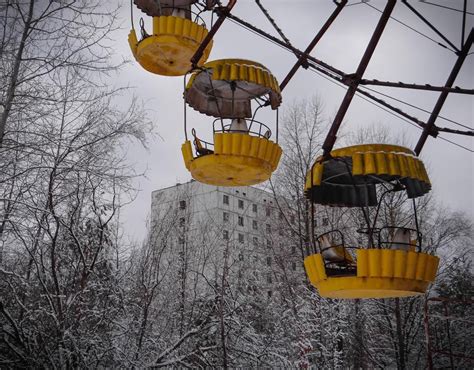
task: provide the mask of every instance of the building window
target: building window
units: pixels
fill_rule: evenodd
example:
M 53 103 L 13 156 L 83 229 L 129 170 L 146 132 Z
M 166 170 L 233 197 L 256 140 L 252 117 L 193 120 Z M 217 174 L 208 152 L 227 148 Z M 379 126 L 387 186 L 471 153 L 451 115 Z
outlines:
M 181 200 L 179 203 L 179 208 L 182 210 L 186 209 L 186 202 L 185 200 Z
M 238 236 L 238 240 L 240 243 L 244 243 L 244 234 L 239 233 Z
M 184 219 L 183 217 L 179 219 L 179 225 L 180 227 L 184 227 L 185 223 L 185 217 Z
M 224 194 L 223 197 L 223 204 L 229 205 L 229 196 Z
M 228 230 L 223 230 L 223 239 L 225 240 L 229 240 L 229 234 Z
M 223 212 L 223 220 L 224 222 L 228 222 L 229 220 L 229 213 L 225 212 Z
M 244 218 L 241 216 L 239 216 L 238 219 L 238 225 L 240 226 L 244 226 Z
M 270 224 L 266 224 L 266 231 L 267 233 L 271 233 L 271 225 Z
M 273 243 L 272 242 L 270 239 L 267 239 L 266 243 L 268 248 L 271 248 Z
M 271 208 L 267 207 L 266 210 L 266 215 L 267 217 L 271 216 Z
M 252 227 L 254 230 L 258 230 L 258 222 L 255 220 L 253 220 L 252 223 Z
M 239 261 L 243 261 L 244 259 L 244 258 L 243 254 L 239 254 L 238 257 Z
M 255 213 L 257 213 L 257 204 L 252 204 L 252 211 Z
M 267 266 L 271 266 L 271 257 L 268 257 L 267 256 L 266 261 Z
M 258 237 L 253 237 L 253 245 L 256 246 L 258 245 Z
M 322 225 L 324 226 L 328 226 L 329 222 L 328 218 L 323 218 L 322 221 Z
M 296 271 L 296 262 L 292 262 L 292 270 L 295 271 Z
M 272 282 L 272 277 L 273 276 L 269 275 L 267 277 L 267 283 L 271 284 Z
M 183 238 L 182 236 L 178 238 L 178 242 L 180 245 L 184 245 L 185 242 L 184 237 Z
M 272 291 L 270 290 L 268 291 L 267 292 L 268 298 L 271 298 L 272 296 Z
M 238 207 L 239 209 L 243 209 L 244 207 L 244 201 L 239 199 L 238 202 Z

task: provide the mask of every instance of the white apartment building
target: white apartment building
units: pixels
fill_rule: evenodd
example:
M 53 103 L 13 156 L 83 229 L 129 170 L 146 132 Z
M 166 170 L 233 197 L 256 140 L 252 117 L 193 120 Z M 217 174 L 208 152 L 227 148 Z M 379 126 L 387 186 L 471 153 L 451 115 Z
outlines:
M 303 266 L 303 258 L 299 244 L 298 221 L 285 200 L 277 201 L 272 193 L 253 187 L 223 187 L 206 185 L 192 180 L 188 182 L 152 192 L 150 236 L 154 234 L 154 230 L 162 230 L 164 225 L 168 225 L 168 232 L 155 235 L 155 243 L 163 245 L 163 238 L 168 249 L 167 255 L 169 260 L 175 259 L 182 260 L 186 268 L 200 271 L 207 279 L 218 278 L 225 268 L 232 280 L 249 288 L 253 285 L 265 290 L 268 296 L 272 295 L 277 285 L 283 281 L 294 280 L 302 281 L 304 277 Z

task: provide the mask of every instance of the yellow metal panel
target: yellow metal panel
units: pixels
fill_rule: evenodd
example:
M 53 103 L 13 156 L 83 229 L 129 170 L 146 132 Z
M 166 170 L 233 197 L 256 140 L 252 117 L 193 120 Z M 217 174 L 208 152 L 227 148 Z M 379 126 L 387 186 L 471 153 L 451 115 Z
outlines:
M 319 280 L 323 280 L 328 278 L 327 277 L 323 260 L 321 254 L 314 254 L 313 256 L 313 260 L 315 265 L 318 277 Z
M 388 168 L 386 154 L 382 152 L 376 152 L 375 155 L 377 170 L 377 174 L 387 174 L 389 173 L 389 169 Z
M 260 141 L 258 137 L 252 137 L 250 150 L 249 155 L 253 157 L 257 157 L 258 155 L 260 143 Z
M 364 174 L 376 174 L 377 172 L 375 161 L 375 159 L 373 153 L 369 152 L 370 153 L 364 153 Z
M 197 24 L 188 19 L 171 16 L 153 17 L 153 35 L 145 38 L 139 42 L 137 41 L 136 59 L 144 69 L 152 73 L 170 76 L 174 76 L 183 75 L 188 72 L 191 67 L 190 59 L 194 54 L 196 50 L 207 33 L 205 27 Z M 201 64 L 206 61 L 212 47 L 212 41 L 205 49 L 202 57 L 198 63 Z
M 317 281 L 315 278 L 314 272 L 311 259 L 312 256 L 309 256 L 304 259 L 304 264 L 306 272 L 307 275 L 312 285 L 315 285 Z
M 279 154 L 279 153 L 281 150 L 279 146 L 278 145 L 274 145 L 274 150 L 272 151 L 272 155 L 270 159 L 270 164 L 271 162 L 272 167 L 275 167 L 275 164 L 278 163 L 277 161 Z
M 271 142 L 267 142 L 267 146 L 265 154 L 263 159 L 268 162 L 271 162 L 271 160 L 275 146 Z
M 416 274 L 416 270 L 417 260 L 418 254 L 415 252 L 407 252 L 406 265 L 405 278 L 410 279 L 415 279 Z
M 388 161 L 389 173 L 393 176 L 395 176 L 399 174 L 400 172 L 400 167 L 398 162 L 398 158 L 396 157 L 394 153 L 388 153 L 387 156 Z
M 373 277 L 377 276 L 381 276 L 380 254 L 378 249 L 367 249 L 368 253 L 369 267 L 369 276 Z
M 192 23 L 190 22 L 183 22 L 183 29 L 182 31 L 185 36 L 189 37 L 191 30 Z
M 229 79 L 234 81 L 239 79 L 239 65 L 235 64 L 231 64 L 230 67 Z
M 415 277 L 418 280 L 423 280 L 427 266 L 426 267 L 427 261 L 427 259 L 428 255 L 423 253 L 418 253 L 417 256 L 418 256 L 417 261 Z
M 128 39 L 129 45 L 135 58 L 136 58 L 137 46 L 138 42 L 136 34 L 134 29 L 131 29 L 130 34 L 129 32 Z
M 240 73 L 239 71 L 241 78 L 245 81 L 247 81 L 249 78 L 249 67 L 247 65 L 243 64 L 244 65 L 240 65 Z
M 214 135 L 214 153 L 196 157 L 193 161 L 188 169 L 191 173 L 194 179 L 207 184 L 222 186 L 238 186 L 253 185 L 268 180 L 278 163 L 270 161 L 274 151 L 276 151 L 277 155 L 276 159 L 279 160 L 281 153 L 281 148 L 275 143 L 270 140 L 239 133 L 222 133 Z
M 366 249 L 359 249 L 356 251 L 357 259 L 357 276 L 360 277 L 365 277 L 369 276 L 369 263 L 368 250 Z
M 193 156 L 192 151 L 191 144 L 189 140 L 187 140 L 182 146 L 181 150 L 182 150 L 183 157 L 185 164 L 186 167 L 189 171 L 189 163 L 193 160 Z
M 242 138 L 243 134 L 234 134 L 230 135 L 232 139 L 232 148 L 231 153 L 236 154 L 241 154 L 241 146 Z
M 198 39 L 199 33 L 198 31 L 200 27 L 197 23 L 193 22 L 192 23 L 190 31 L 190 37 L 192 37 L 194 39 Z
M 364 173 L 364 165 L 363 160 L 364 162 L 364 157 L 362 153 L 354 153 L 352 156 L 353 167 L 352 170 L 353 175 L 363 175 Z
M 429 282 L 413 280 L 393 278 L 377 277 L 362 278 L 358 277 L 330 277 L 325 280 L 319 281 L 316 285 L 321 296 L 331 298 L 347 299 L 366 298 L 385 298 L 404 297 L 420 295 L 424 294 L 428 286 Z
M 277 150 L 278 148 L 276 157 L 273 161 L 272 166 L 275 170 L 278 166 L 278 164 L 281 158 L 282 154 L 282 150 L 278 145 Z
M 223 134 L 214 134 L 214 150 L 216 154 L 220 154 L 223 153 Z
M 416 159 L 411 156 L 406 156 L 407 164 L 410 177 L 417 178 L 421 180 L 421 178 L 419 175 L 418 170 L 416 164 Z
M 394 277 L 399 278 L 404 278 L 406 273 L 406 264 L 407 252 L 402 250 L 395 250 L 394 253 L 394 260 L 395 258 L 394 265 Z
M 232 153 L 232 136 L 234 135 L 223 134 L 223 149 L 222 153 L 224 154 L 228 154 Z
M 379 250 L 381 255 L 381 265 L 382 267 L 381 276 L 388 277 L 393 277 L 394 275 L 394 271 L 395 255 L 393 250 L 385 249 L 381 249 L 383 250 Z
M 409 176 L 409 170 L 406 157 L 404 156 L 398 156 L 398 158 L 400 169 L 400 174 L 402 177 L 406 177 Z
M 248 135 L 243 135 L 241 146 L 241 154 L 245 154 L 250 153 L 251 149 L 251 140 L 252 136 Z
M 257 157 L 263 159 L 265 158 L 265 156 L 267 145 L 268 142 L 265 140 L 260 140 L 259 146 L 259 150 L 257 156 Z

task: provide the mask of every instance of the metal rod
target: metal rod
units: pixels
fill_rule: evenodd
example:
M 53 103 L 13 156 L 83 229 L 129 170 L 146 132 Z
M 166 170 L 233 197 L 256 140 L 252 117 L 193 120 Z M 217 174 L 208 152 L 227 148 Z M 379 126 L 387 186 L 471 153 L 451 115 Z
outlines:
M 364 90 L 357 88 L 356 90 L 358 94 L 363 95 L 374 101 L 382 106 L 407 119 L 414 123 L 422 128 L 426 127 L 427 124 L 416 117 L 412 116 L 398 108 L 375 96 Z M 469 136 L 474 136 L 474 131 L 470 130 L 465 131 L 457 130 L 452 129 L 443 127 L 434 126 L 430 133 L 431 137 L 432 136 L 436 138 L 439 132 L 444 132 L 454 134 Z M 320 72 L 340 83 L 347 84 L 347 82 L 342 79 L 335 76 L 315 66 L 310 66 L 315 69 L 316 69 Z
M 354 75 L 351 83 L 341 104 L 322 147 L 323 149 L 323 156 L 327 158 L 333 147 L 337 137 L 337 133 L 346 113 L 355 94 L 360 81 L 364 73 L 373 54 L 396 3 L 396 0 L 388 0 L 386 5 L 362 58 Z
M 287 49 L 300 56 L 304 54 L 304 52 L 286 43 L 278 38 L 273 36 L 238 17 L 230 13 L 227 17 L 231 19 L 235 22 L 264 37 L 278 45 Z M 306 58 L 340 76 L 344 76 L 345 74 L 344 72 L 316 58 L 309 55 L 307 55 Z
M 323 36 L 340 13 L 347 3 L 347 0 L 342 0 L 337 6 L 333 13 L 329 17 L 325 23 L 305 50 L 299 57 L 298 61 L 296 63 L 289 72 L 280 85 L 280 90 L 283 90 L 299 68 L 307 59 L 308 55 L 313 49 Z
M 268 12 L 263 6 L 260 1 L 261 0 L 255 0 L 255 1 L 257 5 L 261 10 L 272 25 L 274 28 L 285 42 L 290 45 L 291 45 L 291 42 L 289 40 L 278 25 L 277 25 L 275 21 L 270 15 Z
M 308 63 L 312 68 L 334 80 L 349 86 L 350 82 L 348 78 L 344 78 L 345 73 L 330 65 L 308 54 L 306 57 Z M 275 37 L 245 21 L 231 14 L 227 16 L 235 22 L 248 29 L 288 50 L 293 52 L 299 56 L 304 54 L 302 51 L 297 49 Z M 358 88 L 357 87 L 356 91 L 381 105 L 411 121 L 423 128 L 426 126 L 426 123 L 406 113 L 400 109 L 391 105 L 383 100 L 378 98 L 371 94 Z M 452 133 L 471 135 L 470 133 L 458 132 L 453 132 L 449 129 L 440 129 L 440 131 L 444 131 Z M 458 88 L 451 88 L 441 87 L 442 91 L 449 91 L 456 92 Z M 427 85 L 423 90 L 434 90 L 437 88 Z M 433 130 L 430 134 L 435 137 L 437 136 L 437 132 Z M 376 80 L 361 80 L 361 84 L 364 82 L 378 81 Z M 469 92 L 465 89 L 460 89 L 459 92 L 463 93 L 464 91 Z M 394 82 L 394 87 L 404 87 L 402 82 L 400 86 L 395 86 Z M 390 86 L 391 82 L 387 82 L 387 86 Z M 379 85 L 383 85 L 384 83 L 380 81 Z M 412 87 L 407 84 L 407 87 Z
M 451 93 L 455 93 L 473 95 L 474 93 L 474 89 L 469 89 L 461 88 L 457 86 L 453 87 L 439 86 L 434 86 L 427 84 L 424 85 L 408 83 L 400 82 L 383 81 L 375 80 L 361 79 L 360 84 L 365 85 L 372 85 L 393 87 L 413 89 L 431 91 L 447 91 Z
M 454 49 L 458 54 L 460 50 L 448 39 L 434 26 L 420 13 L 410 4 L 409 4 L 407 0 L 402 0 L 402 4 L 403 3 L 416 15 L 427 25 L 438 35 Z
M 464 45 L 465 31 L 466 20 L 467 4 L 467 0 L 464 0 L 463 13 L 462 29 L 461 34 L 461 49 Z
M 277 107 L 276 112 L 276 142 L 278 145 L 279 135 L 279 110 Z
M 187 128 L 187 115 L 186 96 L 186 85 L 187 85 L 186 81 L 187 73 L 184 76 L 183 81 L 184 85 L 183 90 L 183 100 L 184 106 L 183 110 L 184 128 L 185 136 L 185 140 L 188 141 Z
M 431 114 L 416 146 L 415 151 L 416 155 L 419 155 L 425 143 L 427 138 L 430 134 L 433 127 L 435 127 L 435 122 L 445 102 L 449 92 L 443 91 L 440 95 Z M 446 82 L 445 86 L 451 88 L 460 70 L 467 55 L 474 40 L 474 28 L 471 28 L 471 30 L 465 44 L 459 54 L 456 62 Z
M 434 126 L 436 131 L 440 132 L 444 132 L 454 134 L 469 136 L 474 136 L 474 131 L 470 130 L 468 131 L 456 130 L 448 128 Z
M 191 59 L 192 69 L 196 68 L 202 56 L 205 49 L 211 41 L 218 30 L 234 6 L 237 0 L 230 0 L 226 7 L 219 8 L 219 17 L 210 30 L 204 39 L 199 46 L 195 53 Z

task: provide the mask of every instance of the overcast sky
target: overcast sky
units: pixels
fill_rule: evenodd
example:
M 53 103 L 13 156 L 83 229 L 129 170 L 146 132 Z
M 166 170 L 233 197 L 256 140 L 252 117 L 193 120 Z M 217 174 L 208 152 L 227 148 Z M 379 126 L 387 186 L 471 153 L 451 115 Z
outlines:
M 144 236 L 152 191 L 191 179 L 184 166 L 181 154 L 181 145 L 184 141 L 183 126 L 183 77 L 166 77 L 150 74 L 133 61 L 118 74 L 117 84 L 135 86 L 134 93 L 146 102 L 146 106 L 160 136 L 151 140 L 149 151 L 131 147 L 127 155 L 139 171 L 146 170 L 147 176 L 136 182 L 140 190 L 135 201 L 123 209 L 121 216 L 126 235 L 139 241 Z M 437 85 L 443 85 L 456 59 L 455 54 L 391 18 L 363 78 Z M 348 74 L 355 71 L 380 15 L 372 6 L 382 10 L 386 2 L 382 0 L 372 0 L 368 4 L 358 4 L 359 0 L 349 0 L 352 6 L 346 7 L 311 54 Z M 420 155 L 427 165 L 436 198 L 445 206 L 467 212 L 472 218 L 474 214 L 473 183 L 473 154 L 444 141 L 430 137 Z M 260 62 L 270 69 L 280 83 L 296 60 L 294 55 L 231 22 L 226 20 L 214 39 L 214 44 L 209 60 L 225 58 L 245 58 Z M 336 6 L 329 0 L 261 0 L 264 5 L 294 46 L 303 51 Z M 319 97 L 324 105 L 326 116 L 333 116 L 340 104 L 346 90 L 309 70 L 300 69 L 284 91 L 282 109 L 303 98 Z M 408 137 L 410 146 L 414 148 L 421 131 L 356 96 L 345 117 L 344 130 L 349 131 L 375 123 L 388 126 L 395 133 L 403 133 Z M 456 45 L 460 46 L 462 13 L 411 0 L 412 4 Z M 450 94 L 441 112 L 441 116 L 473 127 L 473 95 Z M 439 93 L 404 89 L 375 87 L 370 87 L 431 112 Z M 277 36 L 277 34 L 253 0 L 238 0 L 232 13 Z M 123 28 L 112 35 L 118 58 L 133 59 L 128 46 L 127 37 L 130 27 L 130 5 L 126 0 L 121 11 Z M 442 41 L 403 4 L 398 1 L 392 16 L 435 40 Z M 472 89 L 474 84 L 474 54 L 468 56 L 454 85 Z M 198 132 L 211 132 L 212 118 L 202 116 L 188 109 L 188 126 L 197 128 Z M 440 134 L 446 138 L 472 149 L 473 138 L 449 134 Z M 429 114 L 383 98 L 425 122 Z M 442 4 L 462 10 L 463 0 L 442 1 L 432 0 L 431 3 Z M 474 16 L 467 15 L 466 37 L 474 22 Z M 438 119 L 437 125 L 461 129 L 450 122 Z M 134 9 L 136 25 L 142 13 L 138 9 Z M 469 0 L 468 11 L 474 14 L 474 1 Z M 151 20 L 144 16 L 146 25 L 151 34 Z M 203 17 L 209 23 L 209 14 Z M 267 120 L 274 116 L 263 115 Z

